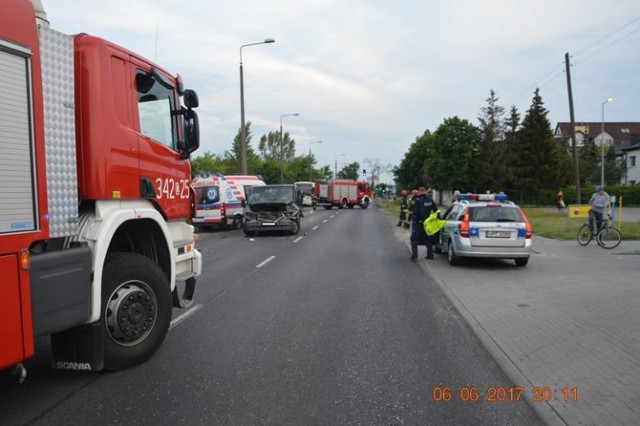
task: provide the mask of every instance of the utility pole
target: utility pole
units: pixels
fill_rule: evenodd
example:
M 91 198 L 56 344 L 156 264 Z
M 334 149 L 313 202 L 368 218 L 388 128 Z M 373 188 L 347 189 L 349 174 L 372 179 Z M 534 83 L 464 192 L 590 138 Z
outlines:
M 575 195 L 575 200 L 576 204 L 581 204 L 581 196 L 580 183 L 579 166 L 576 143 L 575 132 L 575 122 L 572 92 L 570 69 L 570 63 L 569 54 L 568 51 L 565 55 L 565 60 L 567 80 L 570 115 L 570 127 L 572 146 L 572 154 L 574 169 L 574 184 L 576 188 Z

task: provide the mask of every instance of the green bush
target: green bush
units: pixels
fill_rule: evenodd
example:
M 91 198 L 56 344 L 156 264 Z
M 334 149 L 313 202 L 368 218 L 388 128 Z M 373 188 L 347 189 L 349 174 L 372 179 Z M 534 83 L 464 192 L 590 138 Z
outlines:
M 551 189 L 541 189 L 533 194 L 528 194 L 521 190 L 513 189 L 504 191 L 512 201 L 519 205 L 534 206 L 554 206 L 556 196 L 559 191 L 563 191 L 566 204 L 575 204 L 575 187 L 566 187 L 555 190 Z M 640 206 L 640 185 L 628 186 L 619 185 L 606 187 L 606 192 L 611 196 L 616 196 L 617 200 L 615 205 L 620 206 L 620 198 L 622 197 L 623 206 L 630 207 L 636 207 Z M 596 185 L 585 185 L 581 187 L 581 200 L 580 204 L 588 204 L 590 197 L 596 190 Z

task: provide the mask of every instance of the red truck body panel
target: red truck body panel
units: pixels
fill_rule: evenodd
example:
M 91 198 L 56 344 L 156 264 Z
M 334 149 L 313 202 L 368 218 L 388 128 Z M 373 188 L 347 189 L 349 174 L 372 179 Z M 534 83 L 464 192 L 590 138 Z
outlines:
M 328 208 L 332 206 L 348 207 L 351 208 L 356 205 L 360 205 L 364 207 L 363 202 L 365 199 L 367 207 L 373 193 L 366 182 L 359 182 L 355 180 L 341 179 L 331 179 L 327 181 L 316 181 L 314 188 L 314 194 L 318 201 L 318 205 L 324 206 Z
M 12 365 L 34 355 L 30 284 L 29 274 L 19 267 L 20 252 L 29 248 L 35 241 L 47 239 L 49 234 L 47 215 L 46 171 L 45 166 L 43 104 L 38 40 L 31 1 L 18 0 L 4 0 L 0 17 L 0 37 L 31 50 L 31 65 L 33 78 L 31 82 L 33 113 L 32 122 L 34 133 L 32 137 L 36 168 L 37 201 L 40 215 L 36 229 L 30 232 L 1 235 L 0 254 L 0 311 L 3 315 L 0 324 L 0 369 Z

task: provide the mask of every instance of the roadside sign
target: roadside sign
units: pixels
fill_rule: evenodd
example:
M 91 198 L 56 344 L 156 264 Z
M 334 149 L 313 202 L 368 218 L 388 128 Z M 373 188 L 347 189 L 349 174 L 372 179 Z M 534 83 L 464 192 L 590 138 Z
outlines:
M 569 217 L 572 218 L 587 218 L 589 215 L 589 211 L 591 207 L 590 205 L 580 205 L 570 204 L 568 207 Z

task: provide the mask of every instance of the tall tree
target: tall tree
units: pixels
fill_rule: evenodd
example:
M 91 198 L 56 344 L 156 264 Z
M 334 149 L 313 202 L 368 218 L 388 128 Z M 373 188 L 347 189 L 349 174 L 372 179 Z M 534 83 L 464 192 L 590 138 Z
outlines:
M 571 160 L 566 153 L 561 152 L 561 148 L 554 139 L 550 123 L 547 117 L 548 112 L 545 108 L 538 87 L 534 93 L 531 106 L 524 117 L 517 144 L 515 145 L 516 181 L 522 189 L 531 194 L 535 194 L 542 188 L 550 189 L 562 187 L 570 181 L 570 168 L 566 162 Z
M 285 155 L 281 158 L 286 162 L 290 160 L 295 156 L 295 140 L 291 139 L 290 135 L 287 131 L 283 135 L 282 145 L 280 142 L 280 133 L 277 131 L 273 132 L 269 132 L 267 135 L 263 135 L 260 139 L 258 147 L 259 151 L 263 158 L 270 158 L 280 160 L 281 151 Z
M 503 153 L 505 165 L 503 180 L 503 189 L 509 189 L 516 188 L 515 181 L 515 157 L 515 148 L 518 143 L 520 122 L 520 115 L 515 105 L 513 105 L 510 110 L 509 115 L 505 120 L 505 134 L 503 147 L 504 153 Z
M 476 155 L 475 151 L 478 141 L 478 130 L 469 121 L 455 117 L 447 119 L 441 124 L 427 143 L 427 155 L 425 164 L 426 178 L 426 183 L 441 189 L 460 190 L 477 189 L 472 166 Z
M 479 130 L 480 134 L 477 153 L 479 158 L 473 164 L 476 181 L 480 187 L 493 188 L 495 189 L 504 187 L 504 180 L 506 165 L 503 145 L 505 132 L 505 126 L 503 118 L 506 109 L 498 104 L 498 98 L 494 90 L 490 90 L 490 96 L 486 99 L 487 105 L 481 109 L 481 114 L 478 118 L 480 123 Z
M 359 175 L 360 166 L 358 162 L 354 162 L 349 164 L 344 165 L 340 171 L 338 171 L 337 178 L 342 179 L 358 179 Z
M 239 129 L 234 139 L 232 147 L 230 151 L 225 151 L 223 158 L 226 168 L 227 168 L 226 173 L 230 174 L 233 173 L 241 173 L 241 129 Z M 247 156 L 247 164 L 250 173 L 255 173 L 255 169 L 259 166 L 259 158 L 251 146 L 251 142 L 253 135 L 251 129 L 251 122 L 247 121 L 245 125 L 246 134 Z
M 422 136 L 416 138 L 415 142 L 411 145 L 402 160 L 399 166 L 393 169 L 395 180 L 399 188 L 416 189 L 425 184 L 426 175 L 425 170 L 425 163 L 428 154 L 427 149 L 429 141 L 432 136 L 429 130 L 426 130 Z
M 211 151 L 207 151 L 191 159 L 192 176 L 195 176 L 201 173 L 211 173 L 218 172 L 223 173 L 224 166 L 222 158 L 218 155 L 210 152 Z

